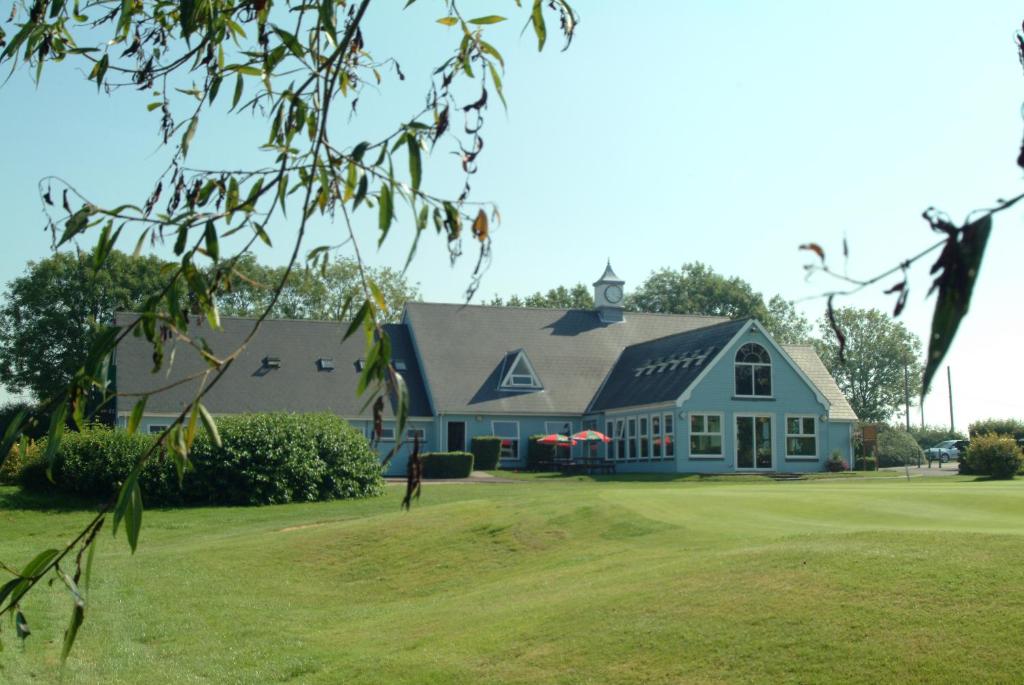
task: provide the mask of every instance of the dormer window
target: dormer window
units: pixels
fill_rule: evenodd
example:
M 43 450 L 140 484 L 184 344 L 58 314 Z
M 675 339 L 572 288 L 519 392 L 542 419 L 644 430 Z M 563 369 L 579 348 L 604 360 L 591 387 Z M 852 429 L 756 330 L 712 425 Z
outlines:
M 322 357 L 317 360 L 317 366 L 320 371 L 331 371 L 335 369 L 335 364 L 333 358 Z
M 507 369 L 500 386 L 503 389 L 522 390 L 541 389 L 542 386 L 535 372 L 524 351 L 520 350 L 515 356 Z
M 281 361 L 280 357 L 274 356 L 266 356 L 263 360 L 264 367 L 269 368 L 281 368 Z
M 735 395 L 741 397 L 772 397 L 771 360 L 770 355 L 764 347 L 755 343 L 747 343 L 740 348 L 735 357 Z

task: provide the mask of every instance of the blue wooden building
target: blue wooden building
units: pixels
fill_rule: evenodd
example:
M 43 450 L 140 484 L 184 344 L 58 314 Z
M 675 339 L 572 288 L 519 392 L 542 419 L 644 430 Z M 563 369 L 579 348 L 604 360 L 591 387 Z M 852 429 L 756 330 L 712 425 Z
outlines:
M 467 450 L 473 435 L 496 435 L 502 438 L 501 466 L 505 468 L 524 468 L 529 435 L 596 428 L 614 439 L 607 445 L 577 445 L 575 454 L 590 450 L 615 461 L 619 472 L 819 472 L 834 452 L 850 463 L 855 414 L 811 346 L 778 345 L 757 320 L 625 312 L 623 305 L 623 285 L 609 265 L 594 286 L 594 310 L 575 310 L 407 303 L 400 323 L 387 326 L 394 363 L 410 388 L 410 417 L 404 435 L 396 435 L 392 415 L 385 423 L 382 455 L 400 442 L 398 456 L 389 467 L 392 474 L 403 474 L 414 435 L 426 451 Z M 364 351 L 360 335 L 341 342 L 342 326 L 334 321 L 268 320 L 231 369 L 203 401 L 214 414 L 272 411 L 331 411 L 370 433 L 370 416 L 354 393 Z M 166 345 L 177 348 L 171 373 L 150 374 L 152 349 L 142 340 L 126 336 L 115 357 L 118 390 L 131 393 L 147 391 L 200 369 L 205 364 L 190 348 L 171 339 Z M 162 430 L 194 394 L 194 385 L 185 383 L 148 399 L 142 430 Z M 249 319 L 224 319 L 223 330 L 205 334 L 215 351 L 233 349 L 252 328 Z M 125 401 L 116 408 L 120 423 L 125 423 L 133 405 Z

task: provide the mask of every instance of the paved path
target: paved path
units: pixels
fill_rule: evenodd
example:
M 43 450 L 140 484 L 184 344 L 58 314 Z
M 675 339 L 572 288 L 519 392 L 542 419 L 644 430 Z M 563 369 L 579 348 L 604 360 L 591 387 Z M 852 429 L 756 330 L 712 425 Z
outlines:
M 958 475 L 958 466 L 957 462 L 950 462 L 943 464 L 933 463 L 932 467 L 928 469 L 927 465 L 918 467 L 912 466 L 908 469 L 911 476 L 926 477 L 941 477 Z M 906 473 L 906 468 L 903 466 L 887 467 L 879 470 L 894 472 L 902 475 Z
M 527 482 L 523 480 L 498 477 L 483 471 L 473 471 L 470 477 L 458 479 L 424 479 L 424 484 L 455 484 L 478 483 L 501 484 L 521 484 Z M 399 483 L 404 484 L 407 482 L 405 477 L 386 477 L 385 481 L 392 484 Z

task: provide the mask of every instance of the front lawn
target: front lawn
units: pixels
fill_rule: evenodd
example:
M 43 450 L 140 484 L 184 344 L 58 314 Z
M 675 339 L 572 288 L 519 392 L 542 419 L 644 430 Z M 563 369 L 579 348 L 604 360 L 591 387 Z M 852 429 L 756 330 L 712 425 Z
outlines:
M 86 623 L 63 677 L 67 683 L 439 683 L 907 682 L 1017 682 L 1024 674 L 1024 587 L 1018 580 L 1024 516 L 1024 483 L 947 479 L 851 478 L 796 482 L 626 482 L 559 479 L 508 484 L 428 484 L 411 514 L 399 511 L 400 485 L 376 500 L 245 508 L 146 511 L 140 551 L 132 559 L 123 540 L 102 536 Z M 5 621 L 0 683 L 52 683 L 58 679 L 59 644 L 71 603 L 59 584 L 33 595 L 24 607 L 34 631 L 22 651 Z M 0 488 L 0 560 L 24 563 L 33 552 L 67 538 L 89 513 L 78 505 L 19 497 L 12 488 Z

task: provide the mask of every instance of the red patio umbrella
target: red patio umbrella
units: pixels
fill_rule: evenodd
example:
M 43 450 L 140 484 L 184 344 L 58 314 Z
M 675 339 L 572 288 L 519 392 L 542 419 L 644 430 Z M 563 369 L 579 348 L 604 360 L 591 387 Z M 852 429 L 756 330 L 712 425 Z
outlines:
M 600 441 L 606 443 L 611 442 L 612 438 L 596 430 L 584 430 L 572 435 L 573 440 L 578 440 L 590 442 L 591 441 Z
M 543 444 L 549 444 L 563 446 L 575 445 L 577 441 L 574 439 L 562 434 L 549 434 L 537 439 L 537 442 Z

